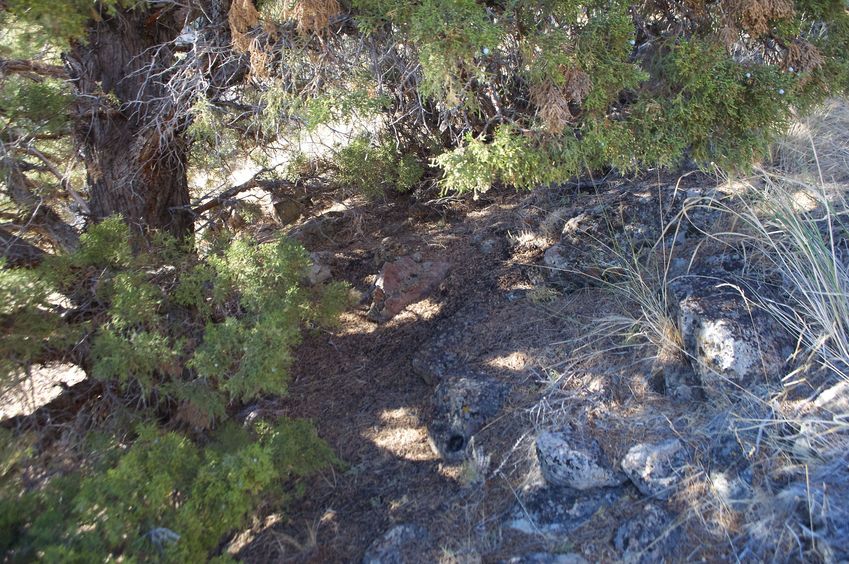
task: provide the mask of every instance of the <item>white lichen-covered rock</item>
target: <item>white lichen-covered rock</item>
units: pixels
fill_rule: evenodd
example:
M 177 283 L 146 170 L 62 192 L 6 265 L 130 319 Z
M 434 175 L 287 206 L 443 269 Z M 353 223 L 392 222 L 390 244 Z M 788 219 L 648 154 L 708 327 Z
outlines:
M 684 348 L 707 396 L 718 397 L 732 395 L 759 385 L 778 382 L 782 376 L 791 343 L 782 328 L 764 311 L 752 304 L 755 297 L 745 290 L 714 275 L 696 276 L 673 284 L 673 294 L 680 299 L 677 306 L 677 318 Z
M 626 481 L 626 475 L 614 470 L 595 440 L 582 438 L 578 434 L 567 431 L 549 432 L 542 432 L 536 442 L 536 450 L 542 474 L 546 481 L 552 485 L 568 487 L 583 491 L 596 488 L 620 485 Z
M 362 564 L 410 564 L 427 560 L 428 554 L 433 552 L 430 536 L 426 530 L 419 526 L 408 524 L 402 524 L 394 527 L 373 542 L 362 559 Z M 430 556 L 435 557 L 435 553 Z
M 657 499 L 666 500 L 675 492 L 682 477 L 682 469 L 686 461 L 686 452 L 681 441 L 673 438 L 654 444 L 642 443 L 636 445 L 630 449 L 621 462 L 621 466 L 625 474 L 644 495 Z

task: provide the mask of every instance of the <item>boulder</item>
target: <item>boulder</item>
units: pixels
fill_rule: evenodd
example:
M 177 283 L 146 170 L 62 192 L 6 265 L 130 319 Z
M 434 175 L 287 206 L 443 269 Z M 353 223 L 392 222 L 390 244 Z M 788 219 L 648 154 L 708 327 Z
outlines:
M 614 547 L 622 554 L 621 561 L 627 563 L 652 563 L 665 561 L 670 562 L 675 561 L 673 554 L 680 532 L 674 525 L 672 516 L 665 510 L 653 504 L 647 504 L 639 514 L 619 527 L 614 538 Z
M 792 343 L 787 334 L 771 316 L 753 304 L 754 295 L 745 289 L 748 300 L 741 295 L 742 287 L 728 280 L 728 275 L 710 274 L 698 276 L 687 276 L 670 284 L 671 294 L 677 298 L 677 318 L 684 348 L 707 396 L 720 398 L 735 395 L 742 389 L 750 390 L 759 385 L 778 382 L 783 375 L 786 359 L 792 350 Z
M 395 526 L 373 542 L 366 552 L 362 560 L 362 564 L 411 564 L 420 562 L 427 558 L 427 553 L 433 551 L 430 537 L 427 531 L 420 526 L 408 524 L 403 524 Z
M 555 432 L 543 432 L 536 440 L 536 451 L 543 477 L 549 484 L 568 487 L 583 491 L 603 487 L 617 486 L 625 482 L 627 477 L 613 468 L 595 440 L 584 438 L 573 432 L 564 430 Z
M 686 461 L 686 452 L 682 443 L 676 438 L 653 444 L 643 443 L 636 445 L 630 449 L 621 462 L 621 466 L 624 472 L 642 494 L 653 498 L 666 500 L 676 491 L 678 484 L 682 478 L 681 470 Z
M 509 514 L 506 525 L 510 528 L 529 535 L 542 535 L 561 536 L 566 535 L 590 521 L 595 515 L 620 503 L 625 493 L 624 488 L 605 488 L 582 492 L 569 488 L 550 486 L 535 487 L 522 494 L 521 499 Z
M 430 445 L 434 452 L 447 461 L 458 461 L 464 458 L 466 449 L 472 436 L 491 418 L 499 412 L 510 391 L 510 386 L 483 375 L 469 375 L 451 378 L 438 385 L 435 391 L 433 403 L 433 415 L 428 426 L 428 436 Z
M 404 310 L 407 306 L 422 300 L 426 297 L 443 281 L 449 270 L 450 264 L 443 262 L 417 262 L 412 258 L 408 256 L 384 264 L 377 279 L 373 293 L 373 302 L 368 313 L 369 318 L 377 322 L 385 322 Z

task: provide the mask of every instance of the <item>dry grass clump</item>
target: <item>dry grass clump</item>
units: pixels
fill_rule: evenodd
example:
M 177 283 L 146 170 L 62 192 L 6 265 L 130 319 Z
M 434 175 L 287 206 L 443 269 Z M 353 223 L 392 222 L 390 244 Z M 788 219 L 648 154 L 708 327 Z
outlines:
M 813 184 L 820 185 L 817 189 L 832 193 L 839 190 L 839 184 L 849 181 L 849 101 L 842 99 L 833 99 L 828 101 L 818 109 L 792 125 L 786 134 L 773 147 L 770 170 L 793 180 L 802 181 L 809 186 Z
M 846 557 L 845 541 L 849 536 L 849 197 L 849 102 L 834 99 L 794 125 L 773 148 L 772 159 L 744 178 L 724 178 L 729 189 L 719 189 L 729 199 L 694 202 L 719 214 L 718 224 L 697 243 L 701 255 L 711 246 L 733 250 L 745 258 L 745 266 L 740 274 L 751 288 L 768 286 L 774 290 L 751 299 L 750 307 L 762 309 L 776 319 L 795 340 L 796 346 L 783 379 L 777 386 L 731 390 L 724 399 L 697 404 L 698 412 L 682 429 L 691 447 L 693 463 L 675 501 L 687 521 L 683 529 L 695 530 L 714 546 L 722 545 L 741 561 L 790 560 L 830 562 Z M 614 249 L 621 270 L 614 282 L 598 281 L 627 306 L 621 315 L 597 316 L 587 330 L 588 344 L 574 347 L 569 369 L 584 361 L 601 362 L 627 348 L 645 360 L 680 359 L 684 353 L 680 333 L 668 304 L 667 281 L 673 251 L 659 242 L 650 253 Z M 717 472 L 707 439 L 723 434 L 738 438 L 744 466 Z M 674 230 L 689 211 L 685 202 L 684 210 L 665 230 L 665 238 L 676 239 Z M 749 475 L 741 490 L 737 472 Z M 640 402 L 652 401 L 644 395 L 634 394 Z

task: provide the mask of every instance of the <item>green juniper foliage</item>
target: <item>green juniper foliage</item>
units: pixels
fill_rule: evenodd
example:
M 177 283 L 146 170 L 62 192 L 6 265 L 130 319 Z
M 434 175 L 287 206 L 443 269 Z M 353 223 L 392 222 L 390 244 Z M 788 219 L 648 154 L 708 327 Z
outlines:
M 403 154 L 394 147 L 391 141 L 381 138 L 375 143 L 370 135 L 362 135 L 355 138 L 347 144 L 338 148 L 331 165 L 334 169 L 336 180 L 340 185 L 352 188 L 356 191 L 374 199 L 383 194 L 386 188 L 392 188 L 400 192 L 408 192 L 420 181 L 425 171 L 423 166 L 413 154 Z
M 244 524 L 266 498 L 271 504 L 304 491 L 303 477 L 336 460 L 307 423 L 286 420 L 239 427 L 231 417 L 259 397 L 285 393 L 301 333 L 332 323 L 349 299 L 343 284 L 308 286 L 309 254 L 287 239 L 264 244 L 228 233 L 197 240 L 192 229 L 210 218 L 192 218 L 187 170 L 212 180 L 229 176 L 228 165 L 245 157 L 272 164 L 281 148 L 293 156 L 280 184 L 297 190 L 319 177 L 371 197 L 436 185 L 446 192 L 479 194 L 500 183 L 526 189 L 610 169 L 627 172 L 691 160 L 702 166 L 746 167 L 759 157 L 790 116 L 849 88 L 849 17 L 844 0 L 670 0 L 633 3 L 620 0 L 398 0 L 210 2 L 141 2 L 134 0 L 0 0 L 0 231 L 5 247 L 45 251 L 0 262 L 0 388 L 15 387 L 38 367 L 56 361 L 77 363 L 101 393 L 83 405 L 63 439 L 0 430 L 0 547 L 12 561 L 199 560 L 215 557 L 223 538 Z M 300 153 L 305 136 L 329 134 L 336 146 L 330 159 Z M 234 213 L 247 224 L 259 217 L 256 206 L 242 205 Z M 136 71 L 130 73 L 110 53 L 124 48 Z M 197 32 L 190 50 L 177 40 Z
M 136 560 L 192 561 L 205 558 L 227 533 L 245 524 L 246 517 L 273 491 L 279 503 L 303 488 L 284 487 L 287 481 L 308 475 L 337 460 L 306 422 L 278 421 L 248 430 L 225 423 L 232 408 L 266 394 L 285 394 L 293 348 L 300 340 L 302 327 L 331 324 L 347 302 L 347 288 L 339 283 L 313 289 L 303 284 L 311 262 L 303 248 L 287 240 L 263 245 L 236 238 L 204 256 L 188 253 L 166 236 L 160 236 L 148 253 L 131 253 L 129 228 L 116 216 L 89 228 L 76 252 L 55 257 L 36 270 L 0 268 L 2 382 L 11 382 L 54 349 L 91 342 L 91 376 L 128 397 L 173 413 L 171 431 L 160 429 L 153 412 L 130 412 L 130 420 L 142 421 L 119 442 L 120 424 L 115 430 L 111 455 L 100 458 L 80 445 L 76 453 L 82 462 L 73 477 L 52 479 L 32 490 L 22 487 L 21 479 L 32 449 L 4 430 L 0 503 L 4 508 L 0 531 L 2 546 L 14 559 L 27 560 L 37 554 L 50 561 L 90 561 L 118 555 Z M 98 313 L 79 325 L 62 321 L 62 308 L 49 300 L 53 291 L 60 291 L 76 304 Z M 177 429 L 206 433 L 208 446 L 196 443 Z M 215 447 L 215 441 L 229 433 L 241 436 L 227 447 Z
M 107 447 L 107 452 L 81 449 L 92 463 L 86 470 L 52 480 L 41 489 L 22 493 L 14 471 L 23 469 L 32 456 L 32 449 L 14 441 L 7 430 L 0 432 L 0 449 L 7 455 L 0 470 L 0 514 L 0 547 L 13 561 L 26 561 L 38 557 L 51 562 L 87 562 L 119 555 L 132 561 L 183 562 L 205 560 L 227 533 L 247 524 L 248 516 L 270 496 L 279 504 L 306 493 L 300 480 L 326 466 L 339 463 L 333 453 L 318 439 L 310 425 L 304 421 L 283 420 L 275 424 L 261 424 L 248 428 L 230 425 L 214 433 L 206 446 L 199 446 L 180 433 L 163 431 L 150 424 L 141 424 L 134 430 L 132 447 Z
M 687 155 L 701 165 L 744 166 L 761 156 L 774 134 L 782 130 L 793 107 L 801 108 L 847 89 L 849 18 L 843 3 L 835 0 L 787 2 L 695 1 L 655 3 L 514 0 L 510 2 L 354 0 L 355 18 L 363 33 L 387 35 L 409 47 L 423 69 L 419 93 L 430 100 L 442 119 L 441 127 L 456 128 L 458 134 L 433 161 L 443 172 L 441 184 L 445 190 L 481 193 L 496 181 L 522 187 L 566 180 L 570 176 L 609 167 L 627 171 L 658 165 L 673 166 Z M 452 114 L 466 125 L 451 123 Z

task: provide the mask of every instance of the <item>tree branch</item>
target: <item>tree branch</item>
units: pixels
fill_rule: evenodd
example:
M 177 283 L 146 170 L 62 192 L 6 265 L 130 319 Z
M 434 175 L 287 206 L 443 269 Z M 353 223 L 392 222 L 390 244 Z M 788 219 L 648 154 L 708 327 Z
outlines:
M 200 205 L 196 205 L 192 210 L 192 214 L 199 215 L 225 203 L 241 193 L 254 188 L 258 188 L 270 192 L 280 188 L 296 188 L 296 184 L 289 181 L 280 179 L 274 180 L 262 180 L 258 178 L 259 174 L 244 183 L 228 189 L 217 196 Z
M 79 193 L 74 189 L 69 180 L 67 175 L 63 174 L 58 168 L 56 164 L 46 155 L 34 147 L 31 146 L 24 149 L 26 153 L 39 159 L 47 168 L 59 181 L 62 187 L 67 191 L 78 207 L 85 215 L 90 213 L 88 205 Z
M 45 252 L 27 241 L 9 232 L 4 229 L 0 228 L 0 253 L 6 260 L 6 264 L 10 266 L 19 267 L 25 266 L 27 267 L 36 266 L 42 261 L 46 254 Z
M 0 171 L 5 172 L 6 193 L 16 206 L 29 216 L 26 224 L 46 236 L 59 247 L 65 250 L 75 250 L 79 244 L 79 233 L 73 227 L 66 223 L 56 211 L 45 203 L 43 199 L 34 193 L 30 187 L 30 182 L 17 165 L 14 158 L 7 151 L 6 147 L 2 144 L 0 156 Z
M 54 78 L 67 78 L 68 76 L 65 68 L 61 66 L 47 64 L 36 61 L 17 59 L 8 59 L 0 58 L 0 75 L 7 74 L 32 74 L 43 77 Z

